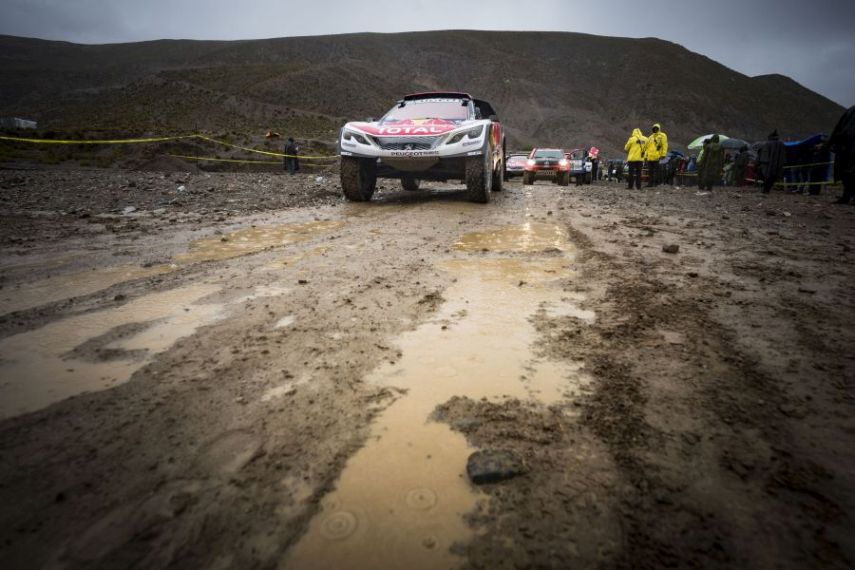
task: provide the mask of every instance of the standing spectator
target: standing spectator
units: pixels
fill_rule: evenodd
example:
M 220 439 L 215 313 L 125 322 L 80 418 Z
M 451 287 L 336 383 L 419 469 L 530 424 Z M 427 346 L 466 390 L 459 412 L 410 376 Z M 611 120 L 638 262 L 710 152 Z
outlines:
M 290 175 L 294 175 L 300 169 L 298 156 L 299 152 L 299 147 L 294 141 L 293 137 L 289 137 L 285 146 L 284 153 L 286 155 L 285 160 L 285 167 Z
M 686 174 L 688 170 L 690 163 L 695 159 L 692 157 L 686 157 L 684 156 L 679 158 L 675 171 L 675 183 L 681 186 L 685 186 L 687 177 Z
M 785 157 L 785 144 L 779 140 L 779 136 L 776 129 L 768 136 L 768 140 L 760 147 L 758 154 L 758 160 L 759 172 L 764 181 L 763 188 L 763 193 L 769 193 L 774 185 L 780 178 L 783 172 Z
M 661 132 L 661 128 L 659 124 L 654 124 L 652 128 L 652 134 L 648 137 L 645 149 L 645 157 L 648 167 L 648 182 L 647 187 L 655 187 L 659 182 L 659 160 L 668 154 L 668 150 L 667 135 L 663 132 Z
M 808 193 L 811 195 L 819 195 L 825 183 L 829 181 L 829 173 L 830 155 L 827 146 L 827 138 L 822 143 L 813 147 L 811 155 L 811 164 L 809 178 L 809 188 Z
M 705 144 L 704 152 L 701 161 L 701 165 L 700 188 L 709 191 L 720 182 L 721 178 L 724 160 L 724 151 L 720 143 L 719 136 L 716 134 L 711 137 L 709 144 Z
M 591 179 L 593 183 L 598 180 L 599 162 L 599 148 L 591 146 L 588 152 L 588 156 L 591 161 L 592 165 L 592 174 Z
M 711 138 L 703 140 L 703 145 L 696 162 L 697 168 L 697 185 L 699 189 L 703 189 L 703 185 L 705 180 L 705 167 L 704 156 L 709 147 L 711 142 Z
M 632 133 L 625 146 L 625 151 L 627 151 L 627 160 L 629 168 L 628 177 L 628 189 L 632 189 L 634 184 L 637 190 L 641 190 L 641 182 L 642 168 L 644 160 L 644 148 L 648 141 L 642 134 L 641 129 L 635 128 Z
M 733 172 L 733 177 L 735 186 L 740 187 L 744 185 L 748 165 L 750 158 L 747 146 L 743 145 L 740 149 L 734 161 Z
M 664 158 L 662 159 L 663 173 L 662 180 L 663 178 L 663 183 L 674 186 L 674 178 L 676 171 L 676 167 L 678 159 L 675 155 L 670 157 Z
M 609 176 L 608 179 L 610 182 L 615 180 L 619 183 L 622 182 L 623 176 L 624 164 L 622 160 L 609 160 L 608 163 L 608 172 Z
M 729 153 L 725 153 L 723 173 L 723 178 L 724 186 L 733 186 L 733 155 Z
M 794 164 L 789 167 L 785 167 L 785 181 L 792 184 L 792 193 L 802 193 L 807 191 L 809 187 L 810 177 L 810 149 L 802 146 L 798 146 L 791 150 L 790 156 L 793 160 Z
M 847 204 L 855 198 L 855 106 L 848 109 L 839 120 L 825 146 L 835 153 L 834 170 L 834 179 L 843 182 L 843 195 L 834 203 L 841 204 Z

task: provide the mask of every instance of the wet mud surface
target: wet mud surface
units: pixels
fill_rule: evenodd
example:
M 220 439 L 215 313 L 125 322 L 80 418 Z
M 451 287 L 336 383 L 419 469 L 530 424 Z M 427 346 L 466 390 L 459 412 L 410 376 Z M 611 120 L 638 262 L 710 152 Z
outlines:
M 723 190 L 709 194 L 667 187 L 637 193 L 610 185 L 576 188 L 512 183 L 487 206 L 468 204 L 460 186 L 436 185 L 415 193 L 384 185 L 370 204 L 348 204 L 339 199 L 337 184 L 282 176 L 126 173 L 2 173 L 0 179 L 4 205 L 0 270 L 0 557 L 16 568 L 289 568 L 841 567 L 855 564 L 855 459 L 853 433 L 854 208 L 830 205 L 831 198 Z M 501 450 L 520 459 L 520 474 L 503 481 L 475 486 L 466 475 L 467 457 L 477 450 Z M 144 192 L 168 192 L 175 176 L 186 188 L 166 206 Z M 117 180 L 136 204 L 115 201 Z M 80 188 L 94 184 L 94 201 Z

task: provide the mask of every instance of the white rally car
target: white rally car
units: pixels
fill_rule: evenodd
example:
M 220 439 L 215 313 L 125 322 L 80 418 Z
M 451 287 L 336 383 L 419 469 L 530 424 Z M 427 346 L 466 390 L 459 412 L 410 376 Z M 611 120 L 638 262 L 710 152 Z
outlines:
M 339 150 L 341 157 L 341 184 L 346 199 L 354 201 L 368 201 L 374 193 L 377 178 L 399 178 L 405 190 L 417 190 L 421 180 L 459 180 L 466 183 L 469 200 L 484 203 L 489 202 L 491 192 L 502 190 L 504 170 L 505 143 L 503 129 L 491 105 L 464 93 L 438 92 L 407 95 L 378 121 L 349 122 L 342 128 L 339 140 Z

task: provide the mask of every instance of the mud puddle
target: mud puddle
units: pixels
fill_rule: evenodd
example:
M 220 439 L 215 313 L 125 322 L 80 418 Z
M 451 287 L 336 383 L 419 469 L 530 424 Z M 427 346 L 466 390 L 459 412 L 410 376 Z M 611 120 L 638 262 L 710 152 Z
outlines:
M 218 284 L 196 284 L 189 286 L 143 296 L 120 307 L 56 321 L 38 329 L 3 339 L 0 345 L 0 419 L 34 411 L 79 393 L 106 389 L 128 381 L 135 372 L 152 361 L 154 357 L 172 347 L 177 340 L 192 334 L 201 327 L 212 324 L 226 317 L 229 307 L 254 299 L 285 294 L 289 289 L 280 287 L 258 287 L 252 292 L 227 301 L 210 301 L 205 299 L 222 290 Z
M 459 251 L 490 251 L 520 253 L 533 253 L 553 250 L 564 251 L 569 247 L 566 233 L 558 225 L 532 222 L 521 225 L 469 233 L 456 242 L 454 248 Z
M 478 252 L 488 247 L 494 251 L 529 252 L 554 248 L 563 254 L 502 258 L 455 258 L 438 265 L 457 280 L 443 294 L 447 300 L 432 320 L 396 340 L 403 357 L 396 363 L 383 365 L 369 376 L 368 381 L 401 389 L 405 394 L 382 413 L 372 426 L 370 441 L 349 460 L 333 492 L 325 497 L 306 534 L 283 561 L 282 568 L 451 568 L 463 562 L 450 550 L 455 543 L 466 543 L 475 533 L 462 518 L 485 496 L 472 487 L 464 473 L 467 459 L 472 450 L 462 435 L 429 419 L 435 407 L 456 395 L 500 401 L 508 397 L 555 404 L 571 394 L 588 380 L 578 368 L 538 358 L 532 348 L 538 337 L 531 319 L 544 315 L 547 305 L 558 308 L 570 303 L 560 281 L 572 277 L 573 248 L 558 226 L 528 225 L 463 236 L 457 249 Z
M 188 252 L 176 256 L 175 260 L 179 263 L 192 263 L 223 260 L 259 252 L 274 247 L 282 246 L 308 240 L 321 233 L 342 227 L 346 222 L 339 220 L 333 220 L 279 225 L 252 227 L 227 234 L 199 240 L 192 243 Z
M 224 260 L 262 251 L 266 249 L 308 240 L 320 233 L 336 229 L 344 225 L 344 221 L 315 221 L 304 223 L 254 227 L 215 237 L 192 242 L 187 252 L 175 256 L 174 263 L 145 267 L 134 265 L 122 265 L 63 274 L 38 281 L 7 286 L 0 293 L 0 315 L 31 308 L 66 299 L 92 294 L 109 288 L 117 284 L 153 276 L 176 270 L 181 265 L 187 265 L 198 262 Z M 320 247 L 304 253 L 300 253 L 265 268 L 279 270 L 304 258 L 323 254 L 327 248 Z M 57 262 L 52 259 L 42 262 L 32 262 L 33 267 L 50 267 Z M 70 259 L 80 256 L 66 256 Z
M 61 275 L 34 282 L 21 284 L 13 288 L 4 288 L 0 300 L 0 315 L 31 308 L 70 298 L 87 295 L 106 289 L 116 284 L 161 274 L 173 270 L 169 265 L 161 265 L 146 267 L 135 265 L 122 265 Z
M 81 392 L 106 389 L 128 380 L 133 373 L 149 361 L 152 356 L 169 348 L 177 339 L 192 333 L 200 326 L 212 322 L 222 315 L 222 305 L 197 303 L 204 297 L 217 291 L 219 287 L 211 285 L 196 285 L 160 293 L 152 294 L 130 302 L 119 308 L 92 313 L 55 322 L 36 330 L 9 337 L 0 342 L 0 417 L 4 418 L 36 410 Z

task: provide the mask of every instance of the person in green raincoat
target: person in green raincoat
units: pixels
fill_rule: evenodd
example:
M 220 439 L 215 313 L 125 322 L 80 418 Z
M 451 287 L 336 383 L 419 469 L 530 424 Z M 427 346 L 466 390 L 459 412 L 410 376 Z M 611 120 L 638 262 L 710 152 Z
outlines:
M 720 143 L 719 135 L 713 135 L 710 140 L 709 144 L 705 146 L 703 154 L 699 160 L 701 161 L 699 177 L 700 177 L 700 188 L 711 191 L 714 185 L 719 183 L 722 175 L 722 171 L 724 163 L 724 150 Z

